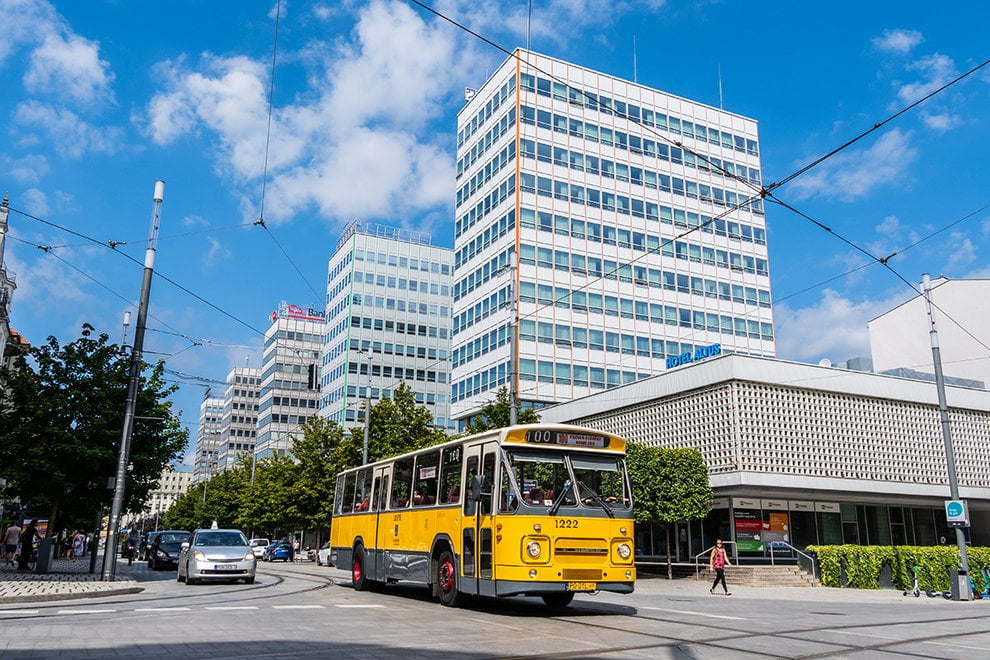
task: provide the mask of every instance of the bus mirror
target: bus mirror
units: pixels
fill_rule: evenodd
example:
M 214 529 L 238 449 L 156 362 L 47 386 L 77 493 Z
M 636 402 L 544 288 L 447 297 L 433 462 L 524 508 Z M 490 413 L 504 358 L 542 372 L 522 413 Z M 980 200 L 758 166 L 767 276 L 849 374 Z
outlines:
M 476 474 L 472 476 L 471 489 L 471 496 L 473 501 L 478 502 L 482 501 L 483 492 L 484 476 Z

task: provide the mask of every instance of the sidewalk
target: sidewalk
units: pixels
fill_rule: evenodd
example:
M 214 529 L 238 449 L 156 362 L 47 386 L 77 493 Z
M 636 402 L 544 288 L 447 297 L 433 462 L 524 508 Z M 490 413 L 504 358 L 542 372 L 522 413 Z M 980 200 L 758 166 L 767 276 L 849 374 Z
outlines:
M 15 571 L 15 567 L 4 564 L 0 565 L 0 604 L 63 600 L 137 593 L 144 590 L 134 579 L 121 572 L 119 561 L 116 580 L 112 582 L 102 582 L 100 572 L 102 565 L 102 555 L 97 561 L 97 568 L 95 574 L 89 574 L 89 558 L 75 560 L 59 559 L 53 560 L 52 571 L 47 574 Z

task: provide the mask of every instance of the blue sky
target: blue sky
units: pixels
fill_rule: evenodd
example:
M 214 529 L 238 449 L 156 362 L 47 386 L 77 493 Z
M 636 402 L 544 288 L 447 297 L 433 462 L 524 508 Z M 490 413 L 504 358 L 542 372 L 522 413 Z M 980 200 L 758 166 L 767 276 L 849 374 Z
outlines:
M 251 225 L 261 214 L 268 96 L 276 2 L 175 0 L 169 3 L 0 1 L 5 38 L 0 43 L 1 125 L 0 190 L 9 192 L 12 207 L 101 240 L 130 242 L 116 248 L 142 261 L 155 178 L 167 181 L 156 270 L 228 313 L 211 307 L 159 278 L 154 282 L 147 348 L 182 373 L 220 380 L 234 364 L 259 364 L 261 334 L 279 300 L 319 306 L 327 259 L 342 226 L 353 219 L 424 228 L 438 244 L 452 246 L 454 119 L 466 86 L 479 86 L 504 55 L 405 1 L 282 2 L 264 213 L 270 232 Z M 765 183 L 776 181 L 989 57 L 985 32 L 990 6 L 969 2 L 964 11 L 935 11 L 930 3 L 665 2 L 656 0 L 535 0 L 532 29 L 532 49 L 631 80 L 635 37 L 638 82 L 716 106 L 721 67 L 724 108 L 759 120 Z M 985 154 L 990 146 L 990 73 L 988 66 L 778 190 L 778 196 L 873 254 L 885 256 L 990 203 Z M 767 217 L 779 357 L 807 361 L 869 354 L 866 321 L 911 295 L 906 286 L 877 264 L 821 285 L 869 259 L 791 212 L 769 203 Z M 121 316 L 140 288 L 140 268 L 117 253 L 12 212 L 6 260 L 18 277 L 11 324 L 35 344 L 52 335 L 69 342 L 85 321 L 119 339 Z M 925 272 L 952 277 L 990 277 L 990 211 L 985 210 L 889 262 L 911 282 Z M 526 2 L 437 1 L 429 4 L 508 48 L 525 44 Z M 204 387 L 184 384 L 175 399 L 193 436 Z M 68 245 L 44 253 L 34 245 Z

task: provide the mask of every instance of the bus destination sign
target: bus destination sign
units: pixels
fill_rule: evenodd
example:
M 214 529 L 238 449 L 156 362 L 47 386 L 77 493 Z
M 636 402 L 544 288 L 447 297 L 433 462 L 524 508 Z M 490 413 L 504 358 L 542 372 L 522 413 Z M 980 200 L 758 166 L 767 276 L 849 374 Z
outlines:
M 566 431 L 544 430 L 529 430 L 526 436 L 526 442 L 537 444 L 547 444 L 593 448 L 606 448 L 609 444 L 609 437 L 602 435 Z

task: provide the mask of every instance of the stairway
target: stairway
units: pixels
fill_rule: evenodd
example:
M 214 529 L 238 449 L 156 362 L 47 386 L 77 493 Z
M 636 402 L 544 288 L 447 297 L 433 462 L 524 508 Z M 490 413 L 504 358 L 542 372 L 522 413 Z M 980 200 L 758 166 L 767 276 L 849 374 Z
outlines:
M 782 566 L 731 566 L 726 568 L 726 581 L 730 585 L 730 589 L 734 586 L 758 588 L 763 587 L 812 587 L 819 586 L 818 581 L 798 566 L 792 565 Z M 701 569 L 698 580 L 712 582 L 715 574 L 706 566 Z

